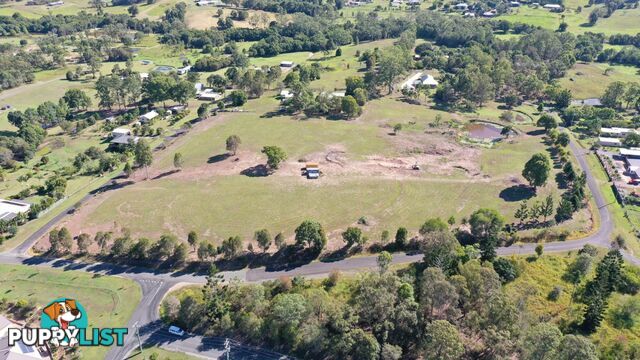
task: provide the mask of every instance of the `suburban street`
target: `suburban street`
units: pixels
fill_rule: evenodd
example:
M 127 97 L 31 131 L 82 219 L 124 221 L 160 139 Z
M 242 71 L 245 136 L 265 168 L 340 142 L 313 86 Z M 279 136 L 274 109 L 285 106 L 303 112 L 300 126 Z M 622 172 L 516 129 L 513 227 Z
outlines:
M 139 329 L 140 339 L 143 344 L 159 346 L 166 349 L 196 354 L 201 357 L 216 358 L 224 354 L 224 339 L 190 335 L 180 338 L 169 334 L 159 318 L 159 307 L 163 298 L 171 289 L 179 284 L 202 284 L 206 282 L 206 276 L 177 272 L 173 273 L 104 263 L 84 263 L 61 259 L 51 259 L 29 256 L 28 251 L 38 238 L 45 234 L 63 218 L 73 211 L 72 207 L 65 210 L 33 234 L 22 244 L 10 251 L 0 255 L 0 263 L 25 265 L 86 272 L 126 277 L 135 281 L 141 286 L 143 296 L 127 326 L 130 330 L 125 342 L 125 347 L 113 347 L 106 358 L 112 360 L 123 360 L 137 348 L 136 329 Z M 284 271 L 269 271 L 264 268 L 260 268 L 221 273 L 226 280 L 235 279 L 246 282 L 257 282 L 276 279 L 282 276 L 298 276 L 319 277 L 326 276 L 332 271 L 352 272 L 376 268 L 377 254 L 367 256 L 353 257 L 333 262 L 314 262 Z M 613 226 L 607 204 L 584 157 L 587 152 L 571 142 L 570 147 L 577 159 L 580 166 L 587 176 L 587 182 L 600 216 L 600 228 L 593 234 L 580 240 L 544 243 L 544 252 L 562 252 L 579 249 L 586 244 L 609 248 Z M 232 342 L 231 347 L 231 359 L 278 359 L 282 355 Z M 536 244 L 519 244 L 498 249 L 498 255 L 514 255 L 533 254 Z M 416 262 L 422 259 L 422 254 L 413 254 L 395 253 L 393 257 L 393 264 L 400 264 Z M 640 266 L 640 259 L 622 250 L 625 260 Z

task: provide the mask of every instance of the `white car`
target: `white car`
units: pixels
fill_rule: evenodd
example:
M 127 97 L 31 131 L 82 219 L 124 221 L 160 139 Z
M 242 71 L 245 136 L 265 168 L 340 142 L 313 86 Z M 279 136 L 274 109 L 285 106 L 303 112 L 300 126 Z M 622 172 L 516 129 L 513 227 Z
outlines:
M 171 334 L 179 336 L 184 336 L 185 332 L 185 331 L 180 328 L 176 326 L 170 326 L 168 330 Z

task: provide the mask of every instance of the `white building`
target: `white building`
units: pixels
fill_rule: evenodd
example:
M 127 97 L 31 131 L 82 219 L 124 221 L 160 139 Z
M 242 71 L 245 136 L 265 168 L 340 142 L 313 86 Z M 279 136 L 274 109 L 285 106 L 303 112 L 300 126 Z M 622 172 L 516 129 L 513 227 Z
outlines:
M 115 128 L 117 129 L 113 129 L 111 133 L 112 138 L 116 138 L 125 135 L 131 135 L 131 130 L 126 128 Z
M 420 72 L 415 74 L 409 78 L 402 84 L 401 88 L 415 89 L 418 86 L 425 86 L 431 88 L 437 88 L 438 82 L 432 75 Z
M 554 12 L 560 11 L 563 9 L 561 5 L 557 4 L 546 4 L 542 7 L 551 11 L 556 11 Z
M 51 359 L 51 355 L 46 347 L 37 347 L 24 344 L 22 341 L 17 342 L 14 346 L 9 346 L 8 337 L 8 330 L 11 328 L 21 329 L 23 326 L 9 320 L 5 317 L 0 315 L 0 360 L 30 360 Z
M 155 118 L 159 115 L 155 110 L 153 110 L 141 116 L 140 116 L 138 120 L 143 123 L 146 122 L 147 122 Z
M 634 129 L 628 128 L 620 128 L 618 127 L 604 128 L 605 127 L 601 128 L 600 133 L 603 137 L 614 137 L 621 138 L 626 136 L 627 134 L 632 133 L 636 133 L 638 132 Z
M 178 75 L 183 75 L 189 72 L 191 68 L 191 66 L 184 66 L 186 67 L 178 68 L 177 71 Z
M 279 94 L 280 98 L 284 100 L 287 99 L 292 98 L 294 95 L 292 91 L 288 89 L 283 89 Z
M 55 1 L 54 2 L 50 2 L 46 5 L 53 7 L 54 6 L 59 6 L 64 5 L 64 2 L 62 1 Z
M 197 99 L 201 100 L 210 101 L 216 101 L 221 100 L 224 96 L 224 94 L 217 92 L 216 92 L 211 89 L 205 89 L 196 95 Z
M 464 11 L 468 10 L 469 6 L 467 3 L 459 3 L 453 6 L 455 10 Z
M 604 137 L 599 137 L 599 144 L 602 146 L 617 147 L 621 147 L 622 145 L 621 140 L 618 138 Z
M 13 219 L 19 214 L 29 212 L 31 204 L 23 201 L 17 200 L 10 200 L 0 199 L 0 220 L 8 221 Z

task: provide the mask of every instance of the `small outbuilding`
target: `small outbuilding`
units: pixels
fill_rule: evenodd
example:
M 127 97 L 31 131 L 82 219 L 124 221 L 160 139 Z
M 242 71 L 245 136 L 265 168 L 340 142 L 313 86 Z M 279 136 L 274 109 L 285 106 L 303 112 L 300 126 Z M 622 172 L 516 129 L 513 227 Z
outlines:
M 616 147 L 621 147 L 622 145 L 621 140 L 618 138 L 604 137 L 599 137 L 599 143 L 601 146 Z
M 305 167 L 305 174 L 307 178 L 308 179 L 318 179 L 320 175 L 319 165 L 316 163 L 307 163 Z
M 290 61 L 283 61 L 280 63 L 280 67 L 291 68 L 294 66 L 294 62 Z
M 160 115 L 154 110 L 153 110 L 149 112 L 140 116 L 138 120 L 142 123 L 144 123 L 152 120 L 158 116 Z

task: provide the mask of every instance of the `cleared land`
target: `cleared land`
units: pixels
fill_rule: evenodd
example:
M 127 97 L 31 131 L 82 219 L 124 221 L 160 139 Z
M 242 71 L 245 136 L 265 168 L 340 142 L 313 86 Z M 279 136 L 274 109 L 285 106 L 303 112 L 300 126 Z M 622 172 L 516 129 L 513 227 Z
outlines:
M 631 81 L 638 76 L 638 69 L 635 67 L 627 66 L 611 65 L 604 63 L 577 63 L 563 78 L 559 80 L 559 84 L 564 88 L 571 90 L 573 98 L 577 99 L 598 98 L 602 95 L 609 84 L 616 81 L 626 82 Z
M 88 313 L 89 327 L 121 327 L 126 325 L 141 297 L 140 287 L 131 280 L 109 276 L 97 276 L 82 272 L 50 270 L 24 266 L 0 265 L 0 297 L 13 301 L 27 299 L 34 302 L 38 308 L 42 307 L 57 298 L 64 297 L 74 298 L 80 302 Z M 101 347 L 89 347 L 82 350 L 84 357 L 88 359 L 96 359 L 103 358 L 109 348 Z

